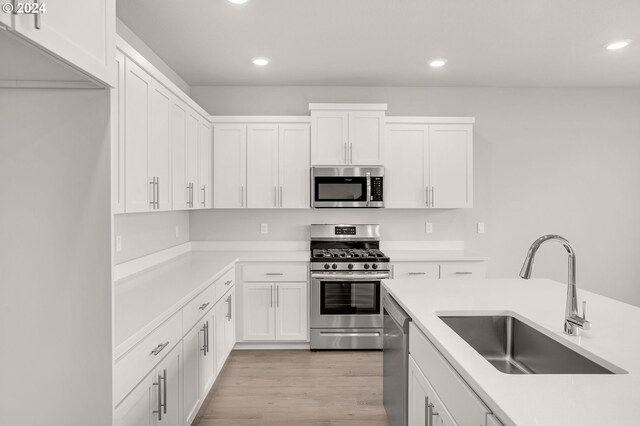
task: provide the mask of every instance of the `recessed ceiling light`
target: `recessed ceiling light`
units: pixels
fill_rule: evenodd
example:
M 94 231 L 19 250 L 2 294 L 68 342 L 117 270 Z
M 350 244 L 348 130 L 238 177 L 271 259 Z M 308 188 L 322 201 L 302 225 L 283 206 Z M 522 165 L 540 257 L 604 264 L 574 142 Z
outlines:
M 227 0 L 230 2 L 236 4 L 243 4 L 247 2 L 249 0 Z
M 270 62 L 271 61 L 267 58 L 263 57 L 257 57 L 252 59 L 253 64 L 259 66 L 265 66 L 269 64 Z
M 447 62 L 447 60 L 445 59 L 434 59 L 429 62 L 429 64 L 431 67 L 438 68 L 444 66 Z
M 621 49 L 626 47 L 630 44 L 632 40 L 628 39 L 626 40 L 621 40 L 612 42 L 607 44 L 605 47 L 608 50 L 616 50 Z

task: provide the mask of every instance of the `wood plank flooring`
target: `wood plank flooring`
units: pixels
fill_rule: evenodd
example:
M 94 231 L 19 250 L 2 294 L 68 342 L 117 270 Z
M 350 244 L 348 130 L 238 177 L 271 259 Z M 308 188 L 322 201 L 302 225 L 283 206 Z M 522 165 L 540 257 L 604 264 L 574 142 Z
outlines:
M 310 426 L 389 426 L 382 402 L 382 351 L 326 351 L 312 352 L 305 350 L 234 350 L 221 374 L 194 421 L 193 426 L 252 426 L 257 425 L 272 426 L 281 425 Z

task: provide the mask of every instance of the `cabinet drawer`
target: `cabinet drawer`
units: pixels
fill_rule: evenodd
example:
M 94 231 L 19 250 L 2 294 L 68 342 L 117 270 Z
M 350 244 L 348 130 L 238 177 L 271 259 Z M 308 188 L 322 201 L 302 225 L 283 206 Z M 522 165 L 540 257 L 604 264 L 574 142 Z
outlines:
M 306 263 L 262 263 L 258 264 L 248 264 L 243 266 L 242 273 L 243 282 L 282 282 L 291 281 L 306 282 L 308 279 L 308 268 Z
M 216 302 L 221 299 L 228 290 L 234 286 L 235 282 L 235 268 L 236 267 L 232 268 L 222 276 L 216 280 L 215 285 L 215 298 Z
M 424 374 L 451 415 L 459 425 L 485 425 L 486 416 L 490 411 L 428 339 L 412 322 L 410 326 L 409 351 L 419 368 Z
M 393 279 L 438 279 L 440 272 L 438 263 L 426 262 L 399 262 L 393 264 Z
M 486 266 L 485 262 L 449 262 L 440 264 L 440 279 L 471 279 L 486 278 Z
M 215 304 L 216 290 L 215 286 L 213 283 L 193 299 L 182 309 L 183 315 L 183 335 L 187 333 Z
M 117 361 L 114 366 L 114 403 L 119 403 L 135 386 L 144 377 L 161 361 L 182 338 L 182 314 L 178 312 L 158 327 Z

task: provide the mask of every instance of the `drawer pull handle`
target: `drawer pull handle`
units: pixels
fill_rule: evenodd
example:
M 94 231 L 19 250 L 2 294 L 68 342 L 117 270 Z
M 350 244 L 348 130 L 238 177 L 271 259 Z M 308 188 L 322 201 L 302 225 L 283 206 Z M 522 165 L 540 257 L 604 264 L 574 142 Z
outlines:
M 169 345 L 169 341 L 167 341 L 167 342 L 159 344 L 156 348 L 151 351 L 150 355 L 152 355 L 156 356 L 165 348 Z
M 454 273 L 457 275 L 469 275 L 473 274 L 472 272 L 468 271 L 458 271 Z
M 203 304 L 197 309 L 202 310 L 206 309 L 206 307 L 211 303 L 209 302 Z
M 265 274 L 268 276 L 280 276 L 284 275 L 284 273 L 278 272 L 269 272 Z
M 226 286 L 230 285 L 233 281 L 234 280 L 229 280 L 225 282 L 225 286 Z
M 426 275 L 426 272 L 409 272 L 408 275 Z

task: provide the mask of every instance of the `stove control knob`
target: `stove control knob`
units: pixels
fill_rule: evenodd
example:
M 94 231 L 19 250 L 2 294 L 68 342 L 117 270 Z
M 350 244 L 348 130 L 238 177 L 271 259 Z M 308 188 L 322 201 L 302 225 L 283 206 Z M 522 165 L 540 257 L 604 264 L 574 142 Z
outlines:
M 334 263 L 332 266 L 332 267 L 334 270 L 337 269 L 338 266 L 336 266 L 338 265 Z
M 324 267 L 324 269 L 329 269 L 330 267 L 330 265 L 329 264 L 325 264 Z
M 348 269 L 351 270 L 355 267 L 354 266 L 353 264 L 348 264 Z
M 373 264 L 372 267 L 374 269 L 378 269 L 378 265 L 377 264 Z
M 364 269 L 369 269 L 370 265 L 368 264 L 364 264 Z

